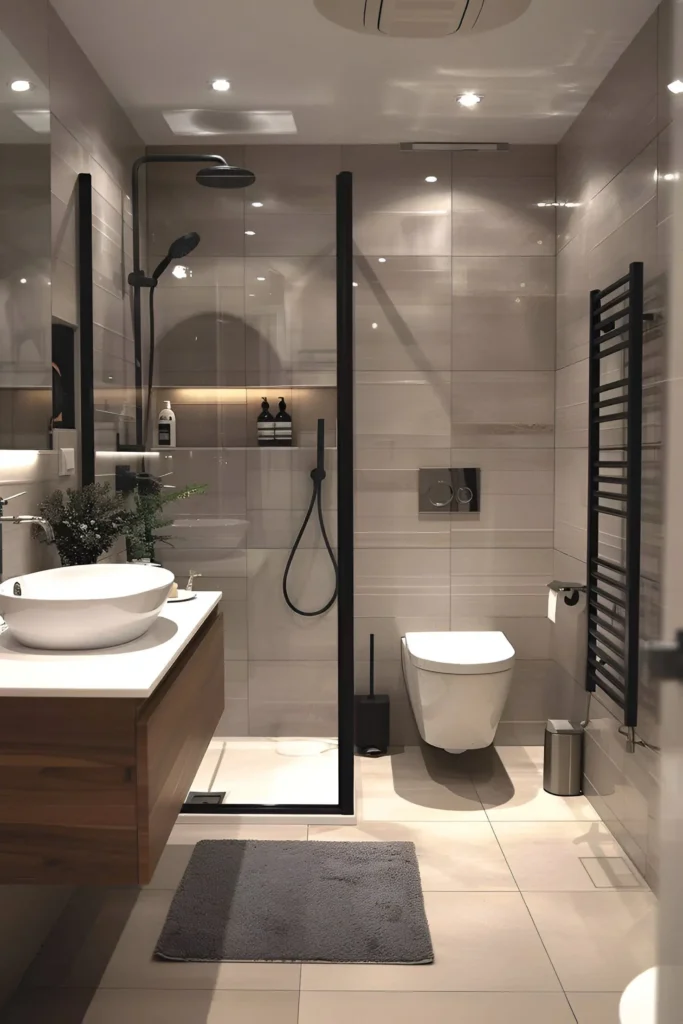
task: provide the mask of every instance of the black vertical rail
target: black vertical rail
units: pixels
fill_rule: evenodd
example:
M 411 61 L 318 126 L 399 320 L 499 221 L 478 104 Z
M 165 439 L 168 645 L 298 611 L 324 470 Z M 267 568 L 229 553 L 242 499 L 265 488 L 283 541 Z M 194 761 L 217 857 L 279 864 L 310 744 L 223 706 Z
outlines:
M 354 310 L 353 287 L 353 180 L 351 172 L 342 172 L 336 178 L 337 267 L 337 419 L 338 471 L 338 551 L 339 573 L 338 612 L 338 705 L 339 727 L 339 808 L 342 814 L 352 814 L 354 809 L 354 676 L 355 668 L 354 645 Z
M 600 290 L 593 290 L 590 294 L 590 332 L 589 355 L 589 396 L 588 400 L 589 412 L 588 461 L 588 491 L 589 499 L 587 503 L 587 599 L 589 612 L 591 607 L 591 601 L 595 599 L 592 586 L 593 576 L 591 569 L 594 565 L 599 552 L 599 517 L 596 504 L 590 497 L 594 489 L 593 481 L 599 472 L 600 450 L 600 425 L 592 412 L 598 400 L 600 381 L 600 361 L 599 350 L 593 341 L 600 319 Z M 587 683 L 586 687 L 589 692 L 595 692 L 596 686 L 594 677 L 587 673 Z
M 642 463 L 642 405 L 643 359 L 644 285 L 643 263 L 637 262 L 630 265 L 630 301 L 628 363 L 627 460 L 628 495 L 625 563 L 628 600 L 627 637 L 627 676 L 629 683 L 626 694 L 625 725 L 633 729 L 637 723 L 638 699 L 640 610 L 641 521 Z
M 81 458 L 81 485 L 85 485 L 95 482 L 95 421 L 94 398 L 93 309 L 93 253 L 92 230 L 92 176 L 87 173 L 79 173 L 77 185 L 78 219 L 78 282 L 79 304 L 80 380 L 80 436 Z

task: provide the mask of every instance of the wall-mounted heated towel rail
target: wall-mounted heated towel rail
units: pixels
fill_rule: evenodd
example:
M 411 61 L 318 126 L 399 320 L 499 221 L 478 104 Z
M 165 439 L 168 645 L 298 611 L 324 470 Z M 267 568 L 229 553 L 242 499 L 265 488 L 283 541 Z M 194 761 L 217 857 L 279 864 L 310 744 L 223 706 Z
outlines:
M 633 730 L 637 724 L 639 661 L 641 511 L 641 465 L 643 346 L 643 263 L 632 263 L 627 274 L 606 288 L 590 292 L 588 537 L 587 568 L 587 617 L 588 623 L 586 689 L 593 693 L 598 687 L 622 709 L 626 728 Z

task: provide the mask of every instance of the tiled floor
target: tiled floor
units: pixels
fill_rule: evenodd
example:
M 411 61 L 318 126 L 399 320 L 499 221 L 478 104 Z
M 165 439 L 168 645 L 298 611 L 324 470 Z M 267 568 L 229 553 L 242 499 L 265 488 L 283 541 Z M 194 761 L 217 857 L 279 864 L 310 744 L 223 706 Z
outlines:
M 540 752 L 533 748 L 508 748 L 458 759 L 412 748 L 386 759 L 359 762 L 359 820 L 357 826 L 207 824 L 177 825 L 151 885 L 145 889 L 79 893 L 27 977 L 11 1008 L 2 1016 L 3 1024 L 256 1024 L 345 1024 L 350 1019 L 382 1019 L 400 1024 L 617 1024 L 619 994 L 631 978 L 654 963 L 655 900 L 584 798 L 556 799 L 541 792 Z M 326 841 L 407 840 L 416 844 L 436 960 L 429 966 L 162 963 L 150 956 L 176 886 L 197 840 L 224 837 Z
M 225 792 L 224 803 L 245 805 L 266 804 L 336 805 L 338 801 L 338 760 L 337 741 L 329 738 L 217 738 L 212 741 L 192 786 L 192 791 Z

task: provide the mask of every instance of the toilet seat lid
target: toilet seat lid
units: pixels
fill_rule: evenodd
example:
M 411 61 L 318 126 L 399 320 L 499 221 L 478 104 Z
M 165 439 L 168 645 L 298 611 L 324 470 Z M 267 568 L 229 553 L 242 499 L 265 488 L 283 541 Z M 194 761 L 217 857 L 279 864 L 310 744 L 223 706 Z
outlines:
M 437 632 L 407 633 L 404 639 L 413 664 L 428 671 L 457 674 L 483 674 L 503 671 L 512 667 L 516 652 L 503 632 L 495 631 L 450 631 Z

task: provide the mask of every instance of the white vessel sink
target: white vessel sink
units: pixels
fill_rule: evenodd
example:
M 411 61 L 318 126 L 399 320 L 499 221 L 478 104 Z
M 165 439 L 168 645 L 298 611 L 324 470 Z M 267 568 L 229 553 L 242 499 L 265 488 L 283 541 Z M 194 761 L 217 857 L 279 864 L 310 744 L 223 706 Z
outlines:
M 156 567 L 130 564 L 95 564 L 54 569 L 13 578 L 0 584 L 0 612 L 14 638 L 26 647 L 43 649 L 86 650 L 111 647 L 129 642 L 143 635 L 157 618 L 169 593 L 174 577 L 170 571 Z

